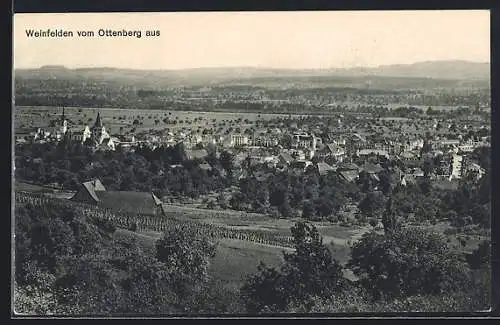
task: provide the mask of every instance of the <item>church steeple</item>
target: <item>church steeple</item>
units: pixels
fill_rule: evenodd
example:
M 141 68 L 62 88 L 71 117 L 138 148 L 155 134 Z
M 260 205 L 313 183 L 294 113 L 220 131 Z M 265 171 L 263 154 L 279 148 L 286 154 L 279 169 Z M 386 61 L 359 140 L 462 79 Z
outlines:
M 102 121 L 100 116 L 100 112 L 98 112 L 94 126 L 95 127 L 97 127 L 101 128 L 102 126 Z
M 56 123 L 60 129 L 58 131 L 62 133 L 62 134 L 66 134 L 66 133 L 68 130 L 68 123 L 65 116 L 65 108 L 63 105 L 63 108 L 60 121 Z
M 98 112 L 94 126 L 91 129 L 92 134 L 91 137 L 92 141 L 98 145 L 102 143 L 104 139 L 106 139 L 110 138 L 103 125 L 102 120 L 100 115 L 100 111 L 98 111 Z

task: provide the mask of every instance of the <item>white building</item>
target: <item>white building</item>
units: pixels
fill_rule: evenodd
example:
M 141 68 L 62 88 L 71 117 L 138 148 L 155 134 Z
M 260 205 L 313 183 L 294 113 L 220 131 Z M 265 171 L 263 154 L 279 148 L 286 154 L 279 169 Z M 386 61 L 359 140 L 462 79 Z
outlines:
M 88 126 L 87 126 L 81 131 L 77 131 L 72 133 L 72 140 L 78 142 L 83 143 L 88 139 L 91 137 L 91 132 Z
M 451 173 L 450 178 L 460 178 L 462 174 L 462 166 L 463 156 L 455 154 L 452 156 L 451 165 Z
M 239 134 L 235 134 L 231 135 L 231 138 L 230 142 L 232 147 L 235 147 L 248 145 L 249 140 L 248 136 Z
M 255 137 L 252 142 L 252 145 L 256 146 L 267 147 L 271 147 L 276 146 L 279 144 L 279 140 L 273 136 L 260 135 L 260 136 Z
M 292 147 L 295 148 L 309 148 L 313 150 L 316 150 L 317 142 L 318 142 L 317 138 L 313 135 L 310 135 L 306 133 L 297 133 L 292 135 Z

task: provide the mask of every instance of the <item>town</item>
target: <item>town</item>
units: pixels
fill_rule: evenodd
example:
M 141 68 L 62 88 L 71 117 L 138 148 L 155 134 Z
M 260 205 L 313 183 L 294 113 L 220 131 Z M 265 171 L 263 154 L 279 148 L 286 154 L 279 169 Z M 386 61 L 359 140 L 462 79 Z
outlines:
M 204 162 L 203 166 L 210 168 L 205 161 L 210 152 L 228 152 L 234 156 L 234 173 L 243 174 L 244 166 L 264 165 L 270 170 L 282 170 L 286 168 L 305 172 L 307 168 L 313 168 L 321 175 L 331 172 L 336 172 L 348 181 L 354 181 L 367 163 L 369 172 L 382 169 L 376 158 L 397 162 L 400 167 L 400 181 L 404 183 L 413 181 L 427 173 L 433 179 L 452 183 L 473 170 L 480 178 L 485 172 L 471 157 L 475 149 L 490 146 L 491 136 L 487 120 L 472 111 L 455 119 L 440 117 L 430 109 L 420 112 L 420 118 L 390 117 L 375 117 L 371 114 L 344 113 L 325 116 L 304 115 L 300 116 L 286 115 L 252 121 L 242 118 L 218 121 L 214 119 L 195 117 L 190 121 L 186 118 L 184 126 L 170 129 L 173 124 L 166 113 L 159 114 L 153 110 L 149 116 L 130 117 L 128 122 L 131 131 L 145 119 L 161 115 L 167 116 L 160 123 L 157 118 L 154 125 L 167 124 L 162 128 L 157 128 L 151 132 L 123 132 L 123 125 L 118 133 L 109 133 L 99 111 L 92 125 L 78 128 L 69 124 L 62 106 L 60 113 L 50 123 L 51 127 L 41 127 L 16 134 L 16 146 L 28 143 L 78 143 L 97 151 L 133 151 L 140 146 L 153 150 L 159 147 L 171 147 L 182 145 L 187 159 L 197 159 Z M 108 120 L 115 120 L 117 116 L 107 116 Z M 428 161 L 432 161 L 432 170 L 429 169 Z M 63 184 L 52 184 L 57 187 Z

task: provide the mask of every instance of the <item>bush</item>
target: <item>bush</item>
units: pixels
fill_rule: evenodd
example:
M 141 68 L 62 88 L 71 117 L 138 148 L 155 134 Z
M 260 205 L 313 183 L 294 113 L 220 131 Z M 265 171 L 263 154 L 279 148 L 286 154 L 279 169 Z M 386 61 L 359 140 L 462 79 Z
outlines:
M 246 305 L 249 312 L 261 313 L 286 311 L 288 304 L 300 303 L 307 310 L 312 307 L 312 300 L 315 296 L 326 297 L 341 289 L 343 285 L 342 265 L 332 257 L 331 252 L 326 245 L 323 245 L 322 239 L 314 226 L 300 222 L 295 225 L 292 229 L 295 247 L 295 252 L 291 253 L 284 252 L 285 263 L 279 269 L 268 267 L 263 263 L 259 265 L 257 273 L 248 277 L 241 289 L 241 296 Z
M 455 228 L 448 228 L 446 229 L 442 232 L 446 235 L 454 235 L 458 233 L 458 230 Z
M 449 249 L 444 237 L 439 234 L 417 227 L 408 227 L 394 230 L 383 235 L 373 231 L 365 234 L 352 248 L 352 255 L 348 265 L 374 295 L 377 299 L 383 296 L 395 297 L 415 295 L 441 294 L 461 290 L 468 277 L 468 269 L 462 256 Z
M 138 226 L 137 222 L 133 221 L 130 225 L 128 229 L 129 230 L 133 232 L 136 232 L 138 230 Z

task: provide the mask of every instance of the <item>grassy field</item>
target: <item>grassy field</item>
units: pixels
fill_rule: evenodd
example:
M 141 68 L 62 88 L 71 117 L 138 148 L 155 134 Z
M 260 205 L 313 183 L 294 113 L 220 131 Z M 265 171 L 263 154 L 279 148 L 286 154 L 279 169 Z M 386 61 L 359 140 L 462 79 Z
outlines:
M 271 246 L 238 240 L 225 239 L 219 241 L 217 249 L 216 255 L 211 261 L 209 272 L 215 279 L 219 280 L 226 285 L 235 288 L 239 288 L 244 278 L 248 275 L 256 272 L 258 264 L 262 261 L 271 266 L 277 266 L 282 262 L 283 250 L 291 251 L 288 249 Z M 123 239 L 132 237 L 136 239 L 141 247 L 150 252 L 154 252 L 155 243 L 160 237 L 162 233 L 152 232 L 139 232 L 135 233 L 124 229 L 118 229 L 113 236 L 118 239 Z
M 440 222 L 435 225 L 427 226 L 422 226 L 433 231 L 445 234 L 445 235 L 449 240 L 449 245 L 461 253 L 472 253 L 478 246 L 481 242 L 485 240 L 490 239 L 491 236 L 486 236 L 477 231 L 469 234 L 464 233 L 450 234 L 446 235 L 445 231 L 455 228 L 447 222 Z M 463 246 L 459 239 L 466 239 Z
M 300 219 L 279 219 L 261 214 L 253 213 L 248 213 L 230 210 L 212 210 L 170 205 L 165 205 L 167 213 L 172 213 L 177 219 L 194 220 L 202 221 L 206 223 L 223 226 L 230 226 L 233 228 L 243 230 L 260 230 L 273 232 L 286 236 L 291 236 L 291 229 Z M 371 229 L 371 226 L 351 226 L 347 227 L 328 222 L 312 222 L 317 228 L 319 232 L 323 237 L 325 245 L 332 242 L 337 246 L 347 246 L 347 240 L 356 241 L 362 234 Z
M 121 109 L 113 108 L 89 108 L 65 107 L 65 114 L 70 122 L 70 127 L 76 130 L 81 130 L 87 125 L 92 126 L 99 111 L 104 125 L 112 134 L 119 134 L 121 127 L 124 134 L 134 128 L 136 132 L 162 130 L 197 129 L 212 128 L 217 124 L 224 122 L 233 123 L 239 119 L 247 119 L 250 124 L 239 123 L 232 125 L 243 129 L 251 127 L 252 123 L 258 120 L 269 120 L 278 117 L 288 117 L 290 114 L 257 113 L 236 112 L 180 111 L 158 110 Z M 36 106 L 16 106 L 14 113 L 14 122 L 16 130 L 21 129 L 32 129 L 38 127 L 48 127 L 49 121 L 59 118 L 62 112 L 62 107 Z M 457 108 L 450 106 L 434 106 L 433 110 L 451 110 Z M 177 121 L 177 124 L 167 124 L 162 121 L 166 118 Z M 393 108 L 409 105 L 390 104 L 386 107 Z M 132 125 L 135 119 L 139 120 L 143 125 Z M 307 116 L 307 114 L 291 114 L 292 117 Z M 355 106 L 360 103 L 342 103 L 349 106 Z M 419 106 L 419 108 L 425 110 L 428 106 Z M 159 120 L 158 125 L 154 120 Z
M 221 281 L 226 285 L 230 287 L 237 288 L 241 287 L 245 277 L 256 272 L 258 266 L 261 261 L 270 266 L 278 266 L 283 260 L 283 248 L 263 245 L 245 241 L 225 239 L 220 241 L 218 246 L 216 255 L 211 262 L 209 271 L 213 277 Z
M 92 126 L 99 111 L 104 125 L 111 133 L 119 133 L 121 126 L 125 132 L 135 127 L 137 132 L 153 130 L 166 130 L 164 129 L 176 130 L 184 128 L 202 128 L 213 127 L 215 119 L 215 123 L 235 121 L 239 119 L 248 119 L 249 123 L 258 120 L 268 120 L 279 116 L 284 117 L 289 116 L 285 114 L 234 113 L 224 112 L 206 112 L 184 111 L 152 110 L 121 109 L 109 108 L 85 108 L 65 107 L 65 115 L 69 119 L 71 127 L 78 130 L 83 128 L 87 125 Z M 28 106 L 15 106 L 14 120 L 16 129 L 23 128 L 47 127 L 50 120 L 54 120 L 61 116 L 62 111 L 62 107 Z M 166 118 L 172 121 L 176 120 L 178 124 L 165 124 L 162 120 Z M 144 124 L 141 125 L 132 125 L 135 118 Z M 241 122 L 237 126 L 245 126 Z M 155 120 L 161 121 L 156 125 Z
M 240 288 L 246 276 L 253 274 L 257 271 L 257 267 L 262 260 L 266 265 L 277 267 L 283 262 L 283 251 L 292 252 L 292 249 L 279 247 L 233 239 L 224 239 L 218 241 L 216 256 L 211 261 L 209 272 L 213 278 L 220 281 L 225 285 L 232 288 Z M 154 232 L 139 232 L 135 233 L 124 229 L 118 229 L 115 233 L 115 238 L 121 238 L 134 237 L 143 248 L 147 251 L 154 252 L 155 243 L 160 237 L 162 233 Z M 348 247 L 335 245 L 329 247 L 337 260 L 343 264 L 348 261 L 350 250 Z M 348 274 L 345 276 L 352 276 Z

